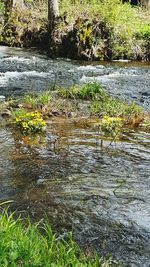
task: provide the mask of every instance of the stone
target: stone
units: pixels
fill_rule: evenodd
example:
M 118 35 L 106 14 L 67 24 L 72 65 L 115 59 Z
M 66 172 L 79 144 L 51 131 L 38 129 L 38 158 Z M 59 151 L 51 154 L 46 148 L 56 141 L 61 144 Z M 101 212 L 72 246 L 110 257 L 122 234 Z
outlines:
M 1 95 L 0 96 L 0 102 L 4 102 L 5 100 L 5 96 Z
M 4 109 L 3 111 L 2 109 L 1 116 L 4 117 L 10 117 L 12 115 L 10 110 L 8 109 Z

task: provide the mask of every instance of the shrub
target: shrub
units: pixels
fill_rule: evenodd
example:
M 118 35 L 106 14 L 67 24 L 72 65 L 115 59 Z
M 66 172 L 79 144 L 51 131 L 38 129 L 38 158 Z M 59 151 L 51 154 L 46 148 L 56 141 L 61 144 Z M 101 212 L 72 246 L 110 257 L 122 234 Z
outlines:
M 134 34 L 137 39 L 142 39 L 146 40 L 150 42 L 150 24 L 145 24 L 147 25 L 141 25 L 141 26 L 138 31 Z

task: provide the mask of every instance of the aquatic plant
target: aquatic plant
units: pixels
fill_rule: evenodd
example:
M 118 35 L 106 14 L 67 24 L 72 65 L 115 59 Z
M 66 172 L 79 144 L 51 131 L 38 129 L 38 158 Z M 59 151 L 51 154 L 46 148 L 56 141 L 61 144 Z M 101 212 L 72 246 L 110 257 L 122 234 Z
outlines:
M 40 132 L 44 131 L 46 128 L 46 122 L 43 120 L 42 115 L 41 113 L 34 111 L 36 112 L 28 112 L 21 110 L 20 112 L 21 114 L 15 118 L 15 122 L 17 126 L 23 134 L 29 134 L 33 133 Z
M 86 100 L 90 100 L 90 109 L 92 114 L 95 115 L 104 115 L 102 114 L 108 115 L 112 117 L 127 116 L 137 113 L 141 113 L 142 109 L 141 107 L 134 102 L 133 101 L 130 105 L 126 100 L 122 100 L 116 97 L 114 97 L 110 96 L 102 86 L 102 85 L 95 81 L 93 82 L 89 82 L 80 86 L 75 85 L 68 89 L 62 88 L 61 87 L 58 91 L 58 95 L 65 98 L 78 100 L 79 99 Z
M 112 137 L 117 137 L 120 133 L 123 126 L 123 119 L 119 117 L 110 117 L 106 115 L 105 115 L 102 120 L 100 124 L 100 126 L 101 132 Z
M 107 97 L 105 97 L 105 100 L 100 99 L 100 98 L 95 100 L 91 102 L 91 106 L 90 107 L 92 114 L 96 114 L 99 115 L 103 114 L 108 115 L 114 117 L 120 117 L 118 116 L 124 117 L 132 115 L 130 114 L 140 113 L 142 112 L 142 108 L 134 102 L 133 101 L 130 105 L 127 101 L 112 97 L 107 95 Z
M 107 260 L 103 258 L 100 258 L 95 254 L 86 255 L 73 240 L 71 233 L 66 234 L 64 239 L 58 235 L 53 234 L 51 227 L 47 221 L 43 223 L 41 222 L 35 224 L 31 224 L 31 220 L 27 219 L 23 221 L 21 218 L 14 219 L 14 213 L 9 214 L 7 209 L 0 211 L 0 266 L 6 267 L 11 266 L 18 267 L 16 266 L 29 267 L 48 267 L 52 266 L 55 267 L 66 266 L 90 267 L 107 266 L 109 267 L 114 266 L 121 266 L 111 259 L 111 258 Z

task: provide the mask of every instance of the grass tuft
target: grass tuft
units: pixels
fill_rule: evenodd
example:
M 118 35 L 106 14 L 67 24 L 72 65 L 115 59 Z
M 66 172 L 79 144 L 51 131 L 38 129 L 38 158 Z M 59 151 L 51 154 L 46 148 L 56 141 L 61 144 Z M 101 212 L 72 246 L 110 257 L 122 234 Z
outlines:
M 57 237 L 53 232 L 48 222 L 35 224 L 31 224 L 29 219 L 23 222 L 21 218 L 15 219 L 13 218 L 14 214 L 12 213 L 9 215 L 7 210 L 2 210 L 0 213 L 0 266 L 5 267 L 11 266 L 14 267 L 20 266 L 27 267 L 64 267 L 71 266 L 82 267 L 115 266 L 121 266 L 114 262 L 111 258 L 107 260 L 102 258 L 100 260 L 97 255 L 90 256 L 86 256 L 85 254 L 73 240 L 71 234 L 68 234 L 65 239 Z
M 107 98 L 107 94 L 106 93 L 103 89 L 101 85 L 94 81 L 93 83 L 87 83 L 81 86 L 76 86 L 78 85 L 72 86 L 72 87 L 68 89 L 60 88 L 58 92 L 59 95 L 66 98 L 74 99 L 91 100 L 95 99 L 100 98 L 104 101 L 105 98 Z

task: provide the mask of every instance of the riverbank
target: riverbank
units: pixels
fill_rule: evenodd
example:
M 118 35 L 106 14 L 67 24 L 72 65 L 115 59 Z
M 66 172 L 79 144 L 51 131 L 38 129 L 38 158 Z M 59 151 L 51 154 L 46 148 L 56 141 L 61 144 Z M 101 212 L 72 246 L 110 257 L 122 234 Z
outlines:
M 65 57 L 73 59 L 96 60 L 114 60 L 119 59 L 142 60 L 149 61 L 150 57 L 150 41 L 149 8 L 134 7 L 127 3 L 122 4 L 121 2 L 109 0 L 98 4 L 94 3 L 90 4 L 86 2 L 73 4 L 69 3 L 64 0 L 60 5 L 60 16 L 56 21 L 53 47 L 49 48 L 49 38 L 47 28 L 47 11 L 46 0 L 41 7 L 38 3 L 38 7 L 41 11 L 40 15 L 35 5 L 33 6 L 28 4 L 26 10 L 15 10 L 10 20 L 8 29 L 3 28 L 1 21 L 1 44 L 16 46 L 30 47 L 35 46 L 48 51 L 51 51 L 49 55 L 55 57 Z

